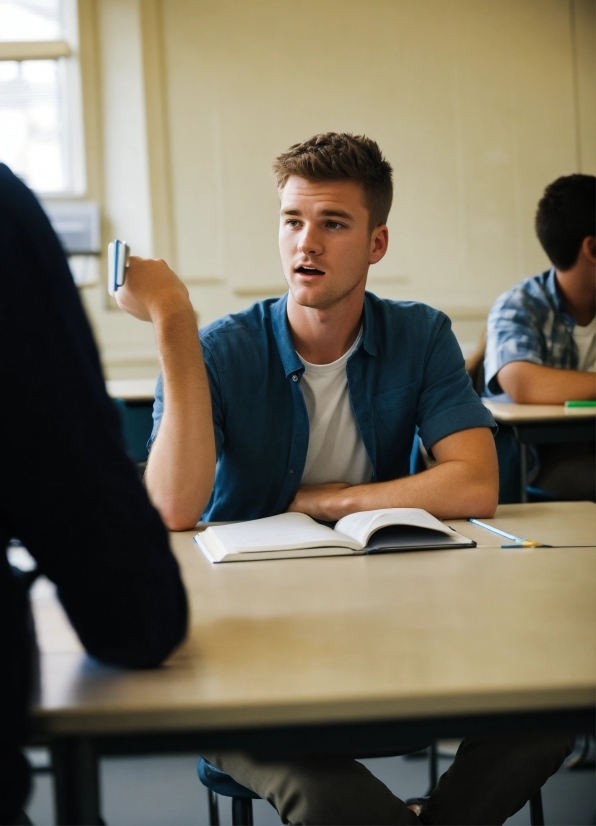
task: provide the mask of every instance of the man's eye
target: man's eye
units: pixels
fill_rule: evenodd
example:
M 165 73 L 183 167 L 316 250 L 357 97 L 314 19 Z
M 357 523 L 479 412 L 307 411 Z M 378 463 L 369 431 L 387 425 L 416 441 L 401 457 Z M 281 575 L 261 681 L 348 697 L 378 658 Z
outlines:
M 299 221 L 295 219 L 287 219 L 286 221 L 286 225 L 292 227 L 294 227 L 298 225 L 299 223 Z
M 327 227 L 331 229 L 339 229 L 343 228 L 344 225 L 339 222 L 335 221 L 328 221 L 326 224 Z

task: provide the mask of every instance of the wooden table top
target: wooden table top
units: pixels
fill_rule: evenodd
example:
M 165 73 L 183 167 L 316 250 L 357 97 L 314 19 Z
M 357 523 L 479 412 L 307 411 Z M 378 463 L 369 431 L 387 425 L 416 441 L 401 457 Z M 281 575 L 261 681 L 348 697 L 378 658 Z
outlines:
M 327 722 L 343 722 L 456 714 L 582 707 L 593 705 L 596 688 L 596 547 L 560 547 L 519 550 L 500 549 L 501 538 L 467 522 L 448 523 L 478 541 L 481 547 L 451 551 L 251 562 L 212 566 L 192 542 L 193 531 L 172 535 L 172 545 L 180 564 L 191 601 L 190 636 L 161 669 L 135 672 L 101 666 L 86 657 L 47 581 L 34 586 L 34 608 L 42 656 L 42 699 L 34 713 L 34 729 L 41 734 L 124 733 Z M 500 506 L 494 524 L 515 534 L 553 544 L 596 545 L 596 505 L 592 503 L 541 503 Z
M 106 387 L 109 395 L 113 398 L 120 398 L 126 401 L 153 401 L 157 378 L 145 379 L 136 379 L 112 380 L 106 381 Z
M 596 418 L 596 408 L 574 408 L 566 409 L 564 405 L 544 405 L 500 403 L 482 399 L 483 403 L 490 411 L 497 422 L 510 423 L 561 421 L 573 421 L 577 419 Z

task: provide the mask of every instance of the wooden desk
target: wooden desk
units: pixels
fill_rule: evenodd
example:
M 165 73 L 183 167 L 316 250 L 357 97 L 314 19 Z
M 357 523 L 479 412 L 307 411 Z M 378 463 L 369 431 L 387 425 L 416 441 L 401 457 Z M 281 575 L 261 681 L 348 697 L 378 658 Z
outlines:
M 36 739 L 51 744 L 57 769 L 56 788 L 62 822 L 90 822 L 97 813 L 96 761 L 97 755 L 238 747 L 300 752 L 386 753 L 408 743 L 529 725 L 563 724 L 581 730 L 591 725 L 596 687 L 596 547 L 541 548 L 528 551 L 503 550 L 498 537 L 462 521 L 451 524 L 477 540 L 483 547 L 450 551 L 210 565 L 192 542 L 193 531 L 171 536 L 190 596 L 191 626 L 188 640 L 160 670 L 133 672 L 104 667 L 87 660 L 53 595 L 38 593 L 34 605 L 42 655 L 43 692 L 32 718 Z M 596 505 L 588 503 L 551 503 L 500 507 L 495 524 L 522 536 L 571 545 L 596 544 Z
M 498 422 L 508 423 L 543 422 L 574 422 L 578 420 L 596 420 L 596 408 L 574 408 L 567 410 L 564 405 L 543 405 L 500 403 L 483 400 L 484 406 L 488 408 Z
M 110 380 L 106 381 L 106 387 L 109 395 L 113 398 L 119 398 L 125 401 L 142 402 L 148 402 L 153 403 L 155 387 L 157 379 L 127 379 L 125 380 Z
M 527 449 L 529 445 L 594 441 L 596 437 L 596 408 L 574 408 L 567 411 L 563 405 L 538 405 L 499 403 L 483 400 L 484 405 L 490 410 L 499 425 L 511 427 L 519 447 L 520 471 L 520 502 L 527 502 L 528 470 Z

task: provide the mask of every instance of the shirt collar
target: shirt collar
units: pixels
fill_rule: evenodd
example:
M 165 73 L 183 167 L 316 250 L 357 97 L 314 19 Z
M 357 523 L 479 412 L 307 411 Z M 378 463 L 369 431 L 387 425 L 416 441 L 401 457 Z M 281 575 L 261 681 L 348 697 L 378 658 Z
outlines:
M 302 373 L 304 370 L 304 365 L 295 350 L 292 340 L 287 317 L 287 301 L 288 295 L 287 293 L 272 305 L 271 312 L 272 326 L 274 335 L 286 377 L 296 373 Z
M 557 283 L 555 267 L 553 266 L 548 273 L 546 280 L 546 288 L 553 302 L 557 314 L 559 314 L 562 318 L 567 327 L 573 329 L 575 325 L 575 321 L 573 318 L 567 311 L 564 303 Z
M 287 293 L 272 305 L 271 311 L 272 327 L 286 377 L 296 373 L 303 373 L 304 365 L 295 350 L 292 340 L 287 317 L 287 301 L 288 295 Z M 374 331 L 374 315 L 371 298 L 368 293 L 365 293 L 364 304 L 363 333 L 358 349 L 362 347 L 371 355 L 376 356 L 377 352 Z
M 365 292 L 364 303 L 364 309 L 362 345 L 367 352 L 372 356 L 376 356 L 377 352 L 374 328 L 374 315 L 371 295 L 367 292 Z

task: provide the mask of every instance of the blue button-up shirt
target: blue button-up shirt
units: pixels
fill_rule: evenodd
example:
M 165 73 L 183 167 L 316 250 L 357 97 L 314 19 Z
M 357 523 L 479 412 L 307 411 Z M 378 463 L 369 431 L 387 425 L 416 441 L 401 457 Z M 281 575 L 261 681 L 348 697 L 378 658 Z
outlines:
M 305 465 L 309 435 L 308 415 L 300 385 L 304 366 L 293 346 L 286 312 L 287 296 L 256 303 L 244 312 L 224 317 L 199 331 L 211 391 L 218 462 L 213 493 L 202 517 L 203 521 L 248 520 L 285 512 L 298 490 Z M 494 420 L 478 398 L 465 371 L 461 352 L 445 314 L 419 303 L 382 300 L 367 292 L 364 300 L 363 335 L 346 368 L 350 398 L 357 425 L 373 469 L 373 481 L 391 480 L 409 474 L 409 458 L 417 425 L 423 442 L 428 448 L 451 433 L 476 426 L 494 427 Z M 157 433 L 164 406 L 161 376 L 156 387 L 152 441 Z
M 514 361 L 525 361 L 540 365 L 566 369 L 577 369 L 578 354 L 573 335 L 575 320 L 566 310 L 557 286 L 554 267 L 547 271 L 524 280 L 500 296 L 493 305 L 488 318 L 487 345 L 485 359 L 485 395 L 494 398 L 503 393 L 497 379 L 497 373 L 505 365 Z

